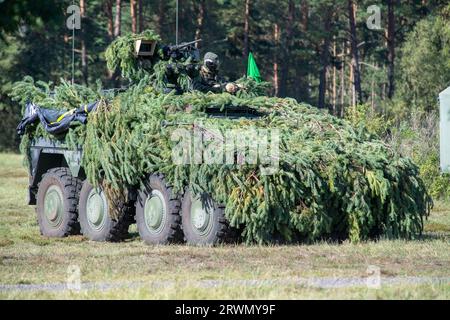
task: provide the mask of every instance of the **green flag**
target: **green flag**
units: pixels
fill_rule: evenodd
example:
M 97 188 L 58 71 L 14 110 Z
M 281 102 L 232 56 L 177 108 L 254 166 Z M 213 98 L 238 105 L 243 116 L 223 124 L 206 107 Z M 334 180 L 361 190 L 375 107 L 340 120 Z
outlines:
M 261 76 L 258 68 L 256 62 L 252 53 L 250 53 L 248 57 L 248 62 L 247 77 L 251 77 L 252 78 L 257 82 L 261 82 Z

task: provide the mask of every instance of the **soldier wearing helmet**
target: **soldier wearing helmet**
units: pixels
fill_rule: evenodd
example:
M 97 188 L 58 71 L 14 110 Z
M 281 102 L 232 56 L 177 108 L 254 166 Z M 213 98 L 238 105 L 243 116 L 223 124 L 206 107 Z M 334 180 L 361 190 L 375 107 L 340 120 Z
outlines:
M 205 54 L 202 65 L 199 72 L 199 76 L 194 81 L 193 85 L 193 89 L 199 91 L 204 92 L 208 92 L 219 93 L 224 91 L 224 90 L 230 93 L 235 93 L 238 89 L 237 85 L 233 83 L 228 83 L 224 85 L 223 81 L 219 78 L 219 69 L 220 63 L 218 55 L 211 52 Z

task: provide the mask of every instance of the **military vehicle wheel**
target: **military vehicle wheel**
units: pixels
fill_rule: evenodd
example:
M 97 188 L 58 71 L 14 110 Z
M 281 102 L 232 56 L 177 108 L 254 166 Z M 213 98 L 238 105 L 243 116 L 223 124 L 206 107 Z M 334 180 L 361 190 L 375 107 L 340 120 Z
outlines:
M 209 195 L 203 194 L 200 196 L 193 196 L 189 190 L 187 190 L 183 198 L 182 205 L 182 226 L 186 242 L 191 245 L 213 245 L 224 242 L 229 242 L 231 239 L 232 229 L 225 218 L 225 207 L 217 204 Z
M 64 236 L 79 234 L 80 228 L 77 218 L 79 213 L 77 211 L 79 194 L 82 184 L 81 180 L 72 176 L 68 168 L 61 167 L 48 170 L 43 176 L 38 186 L 37 200 L 36 207 L 37 216 L 41 234 L 50 237 L 66 237 Z
M 95 188 L 87 181 L 85 181 L 80 191 L 79 204 L 79 220 L 82 234 L 89 239 L 93 241 L 108 241 L 115 242 L 120 241 L 128 237 L 128 231 L 131 220 L 125 204 L 121 204 L 122 207 L 118 209 L 122 213 L 119 220 L 113 220 L 109 214 L 109 205 L 105 194 L 101 188 Z
M 136 221 L 138 230 L 141 238 L 148 244 L 165 244 L 177 242 L 181 242 L 183 238 L 179 213 L 180 209 L 180 198 L 178 194 L 174 193 L 171 187 L 167 185 L 162 175 L 151 175 L 147 180 L 144 188 L 139 191 L 136 203 Z

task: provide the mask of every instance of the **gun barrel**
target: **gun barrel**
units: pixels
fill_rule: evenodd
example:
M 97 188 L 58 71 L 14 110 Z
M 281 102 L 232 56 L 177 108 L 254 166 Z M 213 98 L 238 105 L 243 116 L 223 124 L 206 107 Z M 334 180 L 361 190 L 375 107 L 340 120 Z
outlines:
M 183 45 L 187 45 L 186 46 L 194 44 L 202 41 L 202 39 L 198 39 L 196 40 L 195 40 L 185 44 Z
M 191 45 L 202 41 L 202 39 L 197 39 L 199 40 L 195 40 L 187 43 L 182 43 L 176 46 L 171 46 L 172 50 L 181 49 L 183 48 Z

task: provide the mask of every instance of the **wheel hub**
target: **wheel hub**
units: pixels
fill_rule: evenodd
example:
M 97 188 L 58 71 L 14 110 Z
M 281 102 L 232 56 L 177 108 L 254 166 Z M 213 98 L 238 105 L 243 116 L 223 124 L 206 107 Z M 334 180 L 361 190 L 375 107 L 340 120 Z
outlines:
M 107 213 L 106 207 L 107 208 L 105 195 L 100 191 L 93 189 L 89 194 L 87 201 L 87 219 L 89 224 L 93 229 L 100 230 L 103 226 Z
M 211 213 L 212 215 L 211 208 L 207 204 L 206 208 L 200 198 L 199 200 L 198 198 L 192 201 L 191 208 L 191 220 L 192 224 L 196 230 L 198 232 L 202 234 L 207 232 L 209 230 L 207 230 L 210 224 L 211 218 Z
M 166 207 L 163 194 L 157 190 L 153 190 L 147 199 L 145 205 L 144 209 L 145 221 L 147 226 L 150 231 L 157 233 L 163 229 L 165 222 L 166 211 Z
M 44 209 L 45 215 L 49 223 L 53 226 L 57 226 L 60 222 L 62 218 L 63 212 L 63 197 L 61 189 L 55 185 L 51 185 L 48 189 L 45 195 L 44 205 Z

